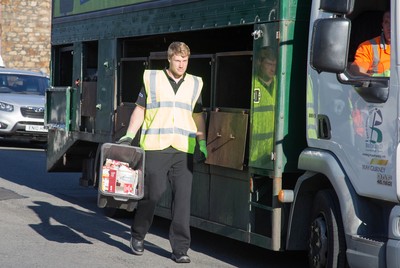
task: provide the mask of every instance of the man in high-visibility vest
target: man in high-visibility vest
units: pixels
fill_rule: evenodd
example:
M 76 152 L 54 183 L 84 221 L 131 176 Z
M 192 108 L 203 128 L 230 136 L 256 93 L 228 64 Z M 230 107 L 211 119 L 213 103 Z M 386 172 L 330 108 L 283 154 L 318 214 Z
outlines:
M 350 68 L 350 73 L 357 75 L 384 76 L 390 76 L 390 50 L 391 38 L 390 34 L 391 30 L 390 22 L 391 20 L 390 15 L 390 11 L 386 11 L 383 15 L 382 24 L 382 31 L 381 35 L 374 38 L 366 41 L 360 44 L 356 52 L 354 61 Z
M 143 77 L 144 87 L 139 94 L 134 111 L 132 113 L 126 135 L 121 138 L 117 143 L 131 144 L 141 126 L 140 146 L 145 150 L 145 194 L 143 199 L 138 201 L 135 215 L 131 229 L 131 240 L 130 245 L 134 255 L 142 255 L 144 250 L 144 239 L 152 223 L 157 203 L 167 188 L 167 182 L 171 183 L 172 195 L 172 219 L 169 234 L 169 238 L 172 250 L 172 259 L 178 263 L 189 263 L 190 259 L 187 253 L 190 246 L 191 237 L 190 232 L 190 207 L 193 172 L 193 155 L 196 144 L 196 137 L 199 144 L 200 151 L 207 157 L 205 129 L 205 123 L 202 111 L 201 92 L 203 84 L 202 78 L 186 73 L 190 54 L 190 48 L 183 42 L 172 42 L 168 49 L 169 68 L 162 70 L 145 70 Z
M 256 53 L 255 66 L 256 75 L 253 81 L 253 99 L 252 108 L 253 112 L 251 120 L 251 133 L 249 159 L 249 166 L 256 168 L 267 169 L 271 169 L 272 165 L 274 146 L 275 115 L 276 95 L 277 84 L 276 77 L 276 70 L 277 60 L 275 50 L 271 47 L 263 47 Z

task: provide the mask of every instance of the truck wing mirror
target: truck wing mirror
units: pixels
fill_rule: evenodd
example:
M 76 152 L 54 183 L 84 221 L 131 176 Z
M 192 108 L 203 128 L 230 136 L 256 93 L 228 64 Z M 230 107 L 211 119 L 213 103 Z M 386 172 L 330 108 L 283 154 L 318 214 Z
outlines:
M 312 37 L 311 41 L 310 62 L 311 66 L 319 72 L 341 73 L 346 69 L 348 52 L 349 40 L 351 24 L 349 19 L 343 18 L 328 18 L 326 19 L 319 19 L 314 22 Z

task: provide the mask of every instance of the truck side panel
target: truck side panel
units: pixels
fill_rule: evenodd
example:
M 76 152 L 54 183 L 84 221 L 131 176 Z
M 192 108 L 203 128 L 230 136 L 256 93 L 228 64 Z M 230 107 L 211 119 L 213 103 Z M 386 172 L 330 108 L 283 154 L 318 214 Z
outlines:
M 298 155 L 305 146 L 305 126 L 304 121 L 306 45 L 310 1 L 265 1 L 261 0 L 227 1 L 203 0 L 163 6 L 148 6 L 142 9 L 127 6 L 87 13 L 66 13 L 53 18 L 52 41 L 53 58 L 57 60 L 52 77 L 55 86 L 72 86 L 74 107 L 69 111 L 71 118 L 69 130 L 61 129 L 49 130 L 49 141 L 57 145 L 48 150 L 48 169 L 52 171 L 83 170 L 94 170 L 102 163 L 96 163 L 99 145 L 119 138 L 124 134 L 135 99 L 141 87 L 141 78 L 144 68 L 163 68 L 167 64 L 165 50 L 171 41 L 181 40 L 189 44 L 192 52 L 188 72 L 202 76 L 204 81 L 203 102 L 207 117 L 209 136 L 219 131 L 209 126 L 227 126 L 233 132 L 227 133 L 227 142 L 220 142 L 223 159 L 215 156 L 215 162 L 195 162 L 191 225 L 276 251 L 285 249 L 286 233 L 289 205 L 278 202 L 277 194 L 282 187 L 293 189 L 300 172 L 297 168 Z M 256 51 L 267 44 L 273 46 L 277 54 L 276 69 L 277 96 L 273 103 L 276 109 L 274 130 L 275 146 L 268 165 L 249 168 L 249 142 L 254 138 L 252 122 L 254 95 Z M 158 215 L 170 217 L 171 196 L 168 191 L 157 208 Z M 96 182 L 95 171 L 83 173 L 87 185 Z M 218 113 L 221 123 L 213 121 L 212 113 Z M 258 40 L 254 34 L 259 30 L 263 31 Z M 218 150 L 210 150 L 210 155 Z M 154 1 L 155 4 L 166 1 Z

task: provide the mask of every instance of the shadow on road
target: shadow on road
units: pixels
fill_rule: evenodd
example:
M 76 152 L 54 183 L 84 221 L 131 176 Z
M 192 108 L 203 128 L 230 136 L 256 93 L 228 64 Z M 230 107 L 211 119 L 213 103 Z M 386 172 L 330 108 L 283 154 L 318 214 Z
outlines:
M 108 245 L 116 247 L 123 251 L 129 252 L 129 247 L 124 243 L 120 242 L 109 236 L 111 235 L 121 237 L 124 241 L 128 240 L 130 236 L 126 227 L 117 222 L 111 221 L 106 217 L 99 217 L 98 213 L 90 211 L 91 212 L 84 212 L 73 207 L 69 206 L 55 206 L 46 202 L 36 201 L 34 206 L 29 206 L 38 216 L 41 220 L 41 224 L 30 224 L 28 225 L 47 240 L 62 243 L 82 243 L 93 244 L 89 240 L 85 239 L 82 235 L 101 241 Z
M 98 239 L 108 244 L 113 245 L 125 251 L 130 250 L 127 246 L 117 242 L 109 237 L 107 233 L 121 237 L 125 239 L 129 239 L 129 229 L 105 216 L 103 210 L 97 207 L 97 191 L 93 188 L 86 188 L 79 186 L 80 173 L 48 173 L 46 167 L 46 152 L 41 148 L 44 144 L 9 142 L 5 143 L 3 140 L 0 144 L 0 158 L 2 162 L 0 169 L 0 177 L 10 182 L 52 195 L 60 199 L 71 203 L 71 206 L 58 206 L 45 202 L 38 201 L 34 202 L 35 206 L 29 206 L 38 216 L 42 222 L 37 225 L 30 225 L 35 231 L 50 241 L 57 241 L 61 243 L 91 243 L 79 235 L 81 234 Z M 77 205 L 85 209 L 91 212 L 83 212 L 72 206 Z M 49 222 L 54 220 L 60 224 L 56 225 Z

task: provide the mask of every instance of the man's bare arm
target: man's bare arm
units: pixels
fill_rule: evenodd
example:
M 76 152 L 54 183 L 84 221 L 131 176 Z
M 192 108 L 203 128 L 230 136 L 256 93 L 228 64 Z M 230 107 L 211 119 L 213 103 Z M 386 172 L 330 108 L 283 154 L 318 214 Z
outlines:
M 137 105 L 136 106 L 131 115 L 129 125 L 127 131 L 127 133 L 133 134 L 135 136 L 142 125 L 144 120 L 145 110 L 145 108 L 141 106 Z

